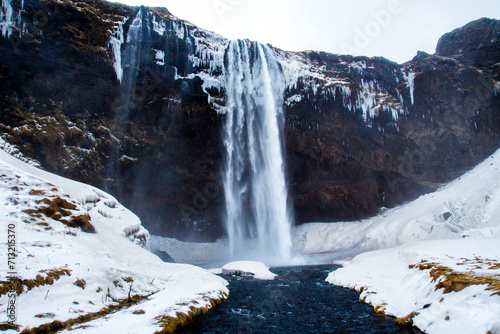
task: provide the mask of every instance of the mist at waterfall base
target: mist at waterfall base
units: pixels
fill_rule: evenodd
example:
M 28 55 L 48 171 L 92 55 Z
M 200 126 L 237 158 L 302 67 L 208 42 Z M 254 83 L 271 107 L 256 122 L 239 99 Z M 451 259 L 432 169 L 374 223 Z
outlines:
M 285 83 L 282 71 L 272 51 L 269 47 L 256 42 L 237 40 L 230 42 L 226 52 L 226 118 L 224 126 L 224 146 L 226 150 L 226 162 L 223 172 L 225 203 L 225 220 L 229 241 L 229 251 L 231 259 L 259 260 L 271 265 L 293 263 L 291 238 L 292 214 L 287 200 L 288 192 L 285 175 L 283 126 L 284 120 L 282 107 Z

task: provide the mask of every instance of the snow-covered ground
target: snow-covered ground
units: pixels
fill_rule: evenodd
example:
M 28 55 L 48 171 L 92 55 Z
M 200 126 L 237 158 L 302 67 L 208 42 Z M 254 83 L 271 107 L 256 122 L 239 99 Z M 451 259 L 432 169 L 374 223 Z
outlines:
M 251 276 L 256 279 L 263 280 L 273 280 L 277 275 L 271 272 L 267 266 L 264 263 L 255 261 L 235 261 L 226 264 L 221 268 L 223 276 L 225 275 Z
M 388 211 L 376 217 L 355 223 L 324 224 L 310 224 L 297 228 L 295 236 L 296 247 L 306 254 L 323 253 L 332 257 L 355 253 L 366 252 L 342 263 L 344 267 L 330 274 L 327 282 L 355 289 L 359 292 L 362 300 L 374 306 L 376 311 L 401 318 L 403 322 L 412 319 L 414 325 L 428 333 L 500 333 L 500 151 L 498 151 L 473 170 L 435 192 L 421 197 L 415 201 Z
M 454 333 L 458 334 L 489 333 L 496 334 L 500 333 L 500 240 L 467 239 L 436 240 L 411 243 L 388 249 L 364 253 L 345 263 L 344 267 L 330 274 L 326 280 L 330 283 L 355 289 L 360 293 L 360 299 L 374 306 L 377 311 L 400 318 L 408 316 L 413 317 L 413 324 L 427 333 Z M 488 289 L 490 284 L 497 289 Z
M 0 262 L 2 286 L 8 281 L 7 273 L 14 271 L 22 281 L 24 290 L 16 299 L 17 317 L 15 322 L 23 329 L 27 327 L 33 328 L 56 320 L 65 321 L 98 312 L 131 298 L 141 299 L 137 296 L 149 296 L 139 302 L 121 307 L 104 317 L 71 326 L 72 332 L 99 333 L 153 333 L 161 329 L 162 321 L 172 321 L 171 317 L 176 317 L 177 313 L 195 313 L 212 307 L 212 302 L 225 298 L 228 293 L 226 281 L 200 268 L 189 265 L 165 263 L 147 250 L 149 234 L 142 226 L 138 217 L 118 203 L 115 198 L 96 188 L 48 173 L 25 163 L 0 150 L 0 222 L 4 237 L 1 243 Z M 16 243 L 15 268 L 8 268 L 7 236 L 15 233 Z M 92 223 L 96 233 L 83 232 L 80 228 L 68 227 L 67 222 L 83 221 Z M 3 293 L 0 297 L 0 322 L 7 322 L 8 294 Z

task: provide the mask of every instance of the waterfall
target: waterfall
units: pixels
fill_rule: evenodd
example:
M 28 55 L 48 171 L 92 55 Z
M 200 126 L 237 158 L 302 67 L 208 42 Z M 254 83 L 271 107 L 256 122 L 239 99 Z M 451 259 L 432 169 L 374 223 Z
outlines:
M 126 162 L 131 158 L 123 154 L 127 136 L 134 117 L 142 103 L 144 98 L 143 82 L 141 82 L 141 76 L 150 60 L 148 56 L 151 51 L 151 32 L 147 9 L 141 5 L 136 15 L 129 25 L 125 36 L 123 33 L 127 19 L 118 25 L 117 37 L 111 38 L 112 47 L 114 51 L 114 65 L 117 76 L 120 82 L 119 93 L 111 106 L 115 116 L 110 128 L 116 141 L 109 153 L 110 160 L 109 169 L 105 178 L 104 190 L 112 193 L 122 198 L 127 195 L 122 194 L 124 187 L 117 185 L 115 181 L 121 179 L 131 171 L 126 171 Z
M 132 103 L 133 105 L 137 79 L 140 69 L 142 49 L 144 38 L 143 20 L 146 14 L 144 13 L 145 9 L 141 7 L 133 21 L 132 21 L 128 30 L 123 55 L 123 75 L 121 88 L 123 96 L 123 103 L 125 103 L 125 107 L 121 115 L 126 119 L 130 110 Z
M 255 42 L 240 41 L 231 41 L 226 52 L 226 80 L 227 108 L 224 129 L 224 145 L 226 149 L 226 163 L 223 174 L 225 197 L 225 216 L 231 257 L 284 262 L 291 259 L 291 211 L 287 204 L 287 186 L 285 178 L 283 127 L 284 118 L 282 109 L 285 84 L 283 74 L 270 48 Z

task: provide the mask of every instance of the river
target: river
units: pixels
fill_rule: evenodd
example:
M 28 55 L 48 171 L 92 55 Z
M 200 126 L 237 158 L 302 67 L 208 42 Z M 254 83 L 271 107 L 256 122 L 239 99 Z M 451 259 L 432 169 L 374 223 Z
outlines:
M 397 325 L 394 318 L 374 314 L 373 308 L 360 302 L 358 294 L 354 291 L 325 283 L 326 275 L 340 267 L 333 265 L 313 266 L 278 267 L 270 269 L 279 277 L 272 281 L 261 281 L 248 277 L 223 276 L 229 282 L 230 298 L 208 314 L 198 318 L 189 325 L 179 330 L 178 333 L 360 333 L 422 333 L 414 328 L 402 328 Z

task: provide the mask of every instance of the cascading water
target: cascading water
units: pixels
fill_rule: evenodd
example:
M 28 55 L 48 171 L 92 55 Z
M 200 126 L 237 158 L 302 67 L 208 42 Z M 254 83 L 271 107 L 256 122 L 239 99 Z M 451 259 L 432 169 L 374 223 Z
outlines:
M 285 86 L 283 74 L 270 48 L 264 45 L 254 42 L 238 40 L 230 42 L 226 54 L 226 80 L 227 108 L 224 129 L 224 143 L 226 150 L 226 164 L 223 172 L 226 214 L 226 223 L 229 239 L 231 257 L 238 259 L 247 259 L 264 260 L 271 263 L 285 263 L 291 261 L 291 214 L 287 202 L 287 187 L 284 168 L 283 125 L 283 94 Z
M 143 22 L 144 19 L 147 14 L 145 11 L 144 7 L 141 7 L 133 21 L 131 23 L 127 33 L 126 41 L 123 53 L 123 80 L 121 85 L 122 93 L 122 99 L 123 107 L 120 111 L 120 116 L 126 119 L 132 105 L 133 105 L 136 85 L 141 63 L 141 57 L 144 46 L 144 42 L 148 40 L 144 30 L 145 30 Z
M 119 53 L 118 58 L 115 54 L 115 71 L 118 67 L 117 73 L 117 77 L 120 82 L 120 91 L 112 106 L 115 115 L 113 124 L 111 130 L 116 137 L 118 145 L 114 147 L 109 153 L 111 164 L 106 176 L 107 183 L 105 183 L 104 190 L 111 192 L 122 198 L 126 196 L 121 193 L 125 190 L 116 184 L 115 180 L 124 178 L 126 171 L 122 162 L 129 158 L 123 154 L 122 139 L 126 138 L 130 127 L 132 118 L 141 102 L 137 97 L 137 89 L 141 79 L 140 75 L 149 60 L 147 56 L 150 52 L 151 48 L 151 32 L 147 9 L 141 6 L 129 26 L 126 34 L 126 38 L 119 36 L 111 40 L 114 49 Z M 122 31 L 123 27 L 120 26 L 118 32 Z M 116 62 L 121 59 L 121 63 Z

